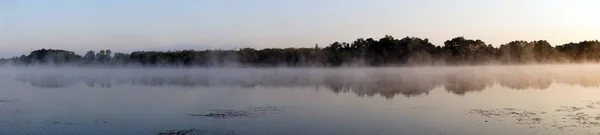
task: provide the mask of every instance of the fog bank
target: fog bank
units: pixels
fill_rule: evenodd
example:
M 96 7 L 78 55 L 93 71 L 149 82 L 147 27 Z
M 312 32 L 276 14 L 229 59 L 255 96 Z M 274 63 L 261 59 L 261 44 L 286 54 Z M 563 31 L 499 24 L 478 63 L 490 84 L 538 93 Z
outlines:
M 108 88 L 126 85 L 134 85 L 154 87 L 306 87 L 325 88 L 337 92 L 352 92 L 358 95 L 367 96 L 379 95 L 389 98 L 399 95 L 408 96 L 415 96 L 426 94 L 434 88 L 443 88 L 452 93 L 461 95 L 475 91 L 481 91 L 493 85 L 498 85 L 516 90 L 537 89 L 542 90 L 547 88 L 554 83 L 571 84 L 586 87 L 600 87 L 600 72 L 598 64 L 578 64 L 576 65 L 543 65 L 509 66 L 475 66 L 453 67 L 415 67 L 393 68 L 205 68 L 201 69 L 161 68 L 124 69 L 106 68 L 3 68 L 0 75 L 5 77 L 12 78 L 36 87 L 49 88 L 60 88 L 78 85 L 85 85 L 89 87 L 97 87 Z

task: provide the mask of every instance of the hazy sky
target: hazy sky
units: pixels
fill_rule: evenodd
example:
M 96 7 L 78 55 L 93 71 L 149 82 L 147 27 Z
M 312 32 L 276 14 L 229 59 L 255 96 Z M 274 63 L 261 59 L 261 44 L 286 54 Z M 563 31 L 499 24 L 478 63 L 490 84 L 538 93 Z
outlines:
M 244 47 L 311 47 L 317 44 L 324 46 L 335 41 L 351 41 L 359 37 L 367 37 L 379 38 L 389 34 L 399 38 L 409 36 L 428 38 L 435 44 L 441 45 L 443 41 L 459 36 L 480 39 L 495 46 L 514 40 L 531 40 L 546 39 L 554 45 L 585 40 L 600 39 L 600 1 L 595 0 L 408 0 L 0 0 L 0 56 L 14 55 L 41 48 L 54 48 L 74 50 L 78 52 L 93 49 L 111 49 L 121 51 L 144 49 L 222 48 L 229 49 Z

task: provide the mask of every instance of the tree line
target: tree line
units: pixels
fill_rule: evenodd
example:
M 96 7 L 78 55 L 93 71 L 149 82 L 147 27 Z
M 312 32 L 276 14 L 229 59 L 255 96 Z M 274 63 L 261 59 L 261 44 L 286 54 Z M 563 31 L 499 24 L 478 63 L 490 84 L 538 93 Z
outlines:
M 233 66 L 240 67 L 329 67 L 352 66 L 402 66 L 425 65 L 469 65 L 502 64 L 571 63 L 594 62 L 600 61 L 600 44 L 598 40 L 564 44 L 555 46 L 544 40 L 534 41 L 514 41 L 495 47 L 480 40 L 469 39 L 458 37 L 445 41 L 443 46 L 433 45 L 429 40 L 415 37 L 407 37 L 400 39 L 388 35 L 377 40 L 372 38 L 360 38 L 350 43 L 344 42 L 335 42 L 322 48 L 317 45 L 312 48 L 271 48 L 261 49 L 245 48 L 234 50 L 188 50 L 166 51 L 137 51 L 129 53 L 114 53 L 110 50 L 89 51 L 83 56 L 77 54 L 72 51 L 52 49 L 42 49 L 33 51 L 27 55 L 5 59 L 0 59 L 0 64 L 11 63 L 17 65 L 73 65 L 84 66 L 91 65 L 114 66 L 150 66 L 215 67 Z

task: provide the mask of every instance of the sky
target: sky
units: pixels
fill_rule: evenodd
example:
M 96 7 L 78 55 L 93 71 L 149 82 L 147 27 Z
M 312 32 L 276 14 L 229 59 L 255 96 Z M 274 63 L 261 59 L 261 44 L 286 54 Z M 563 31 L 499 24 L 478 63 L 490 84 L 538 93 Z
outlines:
M 9 57 L 27 53 L 32 50 L 44 48 L 67 49 L 82 53 L 88 50 L 110 49 L 114 51 L 186 49 L 233 49 L 246 47 L 263 48 L 280 47 L 312 47 L 316 44 L 325 46 L 336 41 L 350 42 L 358 38 L 380 38 L 388 34 L 398 38 L 409 36 L 414 37 L 427 38 L 436 45 L 442 45 L 445 40 L 460 36 L 472 39 L 480 39 L 495 46 L 517 40 L 546 40 L 555 45 L 586 40 L 600 39 L 600 1 L 596 0 L 408 0 L 125 0 L 0 0 L 0 57 Z

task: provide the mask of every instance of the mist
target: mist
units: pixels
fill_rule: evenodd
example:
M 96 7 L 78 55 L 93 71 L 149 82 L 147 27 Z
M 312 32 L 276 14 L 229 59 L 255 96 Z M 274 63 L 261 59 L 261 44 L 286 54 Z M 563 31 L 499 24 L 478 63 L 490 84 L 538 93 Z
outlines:
M 276 130 L 283 133 L 311 131 L 321 129 L 305 128 L 297 130 L 288 127 L 302 127 L 302 120 L 320 121 L 308 124 L 332 130 L 323 134 L 345 134 L 349 132 L 373 133 L 373 129 L 368 126 L 364 129 L 346 128 L 350 125 L 331 124 L 329 120 L 319 120 L 335 118 L 342 123 L 352 123 L 365 119 L 370 123 L 364 124 L 396 122 L 400 124 L 378 124 L 376 128 L 386 127 L 385 134 L 406 133 L 422 133 L 423 131 L 392 130 L 403 123 L 413 124 L 413 119 L 434 121 L 423 125 L 447 127 L 447 122 L 437 122 L 441 119 L 460 120 L 467 116 L 468 120 L 489 122 L 490 117 L 476 119 L 471 117 L 481 115 L 486 116 L 490 113 L 502 120 L 511 118 L 538 123 L 549 118 L 538 116 L 549 112 L 536 110 L 536 117 L 530 118 L 528 116 L 506 117 L 516 113 L 525 114 L 520 108 L 512 109 L 511 103 L 516 102 L 524 106 L 529 105 L 536 106 L 545 103 L 562 107 L 554 110 L 562 110 L 579 107 L 563 107 L 575 101 L 591 100 L 597 97 L 582 97 L 600 87 L 599 74 L 600 64 L 532 64 L 524 65 L 434 66 L 394 67 L 351 67 L 319 68 L 275 67 L 267 68 L 245 67 L 144 67 L 117 67 L 62 65 L 46 65 L 10 66 L 0 67 L 0 92 L 4 93 L 0 101 L 12 106 L 0 108 L 4 116 L 17 117 L 6 123 L 31 123 L 43 125 L 45 128 L 32 128 L 34 132 L 56 132 L 83 133 L 87 131 L 75 131 L 67 126 L 79 126 L 109 132 L 116 132 L 112 125 L 128 127 L 127 133 L 136 134 L 146 134 L 180 132 L 208 132 L 218 134 L 223 131 L 253 134 L 262 134 L 257 132 Z M 291 124 L 276 128 L 269 126 L 252 130 L 231 128 L 248 124 L 276 125 L 285 121 Z M 217 125 L 223 121 L 234 121 L 241 124 L 224 128 L 205 127 L 208 125 Z M 166 126 L 162 123 L 178 123 L 185 120 L 186 124 Z M 557 99 L 557 89 L 562 90 L 558 97 L 567 96 L 571 98 Z M 550 112 L 552 117 L 564 118 L 558 113 Z M 32 113 L 23 118 L 21 109 Z M 573 128 L 586 127 L 586 123 L 568 127 Z M 8 130 L 0 133 L 19 133 L 22 131 Z M 566 114 L 564 120 L 571 120 L 571 116 Z M 57 125 L 64 126 L 64 129 L 56 129 Z M 149 122 L 148 126 L 136 126 Z M 553 126 L 538 124 L 544 128 Z M 396 118 L 407 118 L 411 120 L 401 120 Z M 568 124 L 554 124 L 563 127 Z M 451 123 L 468 123 L 460 121 Z M 504 132 L 519 131 L 515 129 Z M 470 127 L 459 131 L 467 131 Z M 493 108 L 507 108 L 498 110 Z M 445 117 L 435 118 L 441 115 Z M 593 118 L 588 119 L 595 122 Z
M 539 1 L 428 1 L 424 2 L 410 1 L 177 1 L 30 1 L 0 0 L 0 81 L 0 135 L 27 134 L 143 135 L 148 134 L 171 135 L 395 135 L 462 135 L 475 134 L 498 135 L 523 134 L 567 135 L 574 134 L 600 134 L 600 42 L 597 38 L 600 19 L 593 17 L 599 3 L 563 1 L 557 2 Z
M 600 71 L 594 70 L 600 67 L 598 64 L 582 64 L 574 65 L 568 64 L 566 65 L 536 65 L 514 66 L 476 66 L 458 67 L 448 66 L 426 67 L 382 68 L 204 68 L 200 69 L 176 68 L 80 68 L 73 67 L 69 68 L 42 68 L 38 67 L 22 68 L 3 68 L 2 76 L 11 76 L 16 80 L 36 87 L 47 88 L 64 88 L 77 85 L 108 88 L 124 85 L 159 87 L 232 87 L 250 88 L 259 87 L 308 87 L 328 89 L 335 92 L 351 92 L 361 96 L 367 96 L 380 95 L 384 97 L 391 98 L 397 95 L 402 95 L 407 97 L 423 95 L 436 88 L 442 88 L 449 92 L 460 95 L 482 90 L 495 85 L 517 90 L 534 89 L 544 90 L 554 83 L 568 84 L 586 87 L 600 87 L 600 81 L 596 80 Z
M 600 61 L 598 54 L 600 46 L 600 41 L 584 41 L 553 46 L 545 40 L 531 41 L 514 41 L 498 46 L 494 46 L 477 39 L 467 39 L 463 37 L 458 37 L 448 40 L 442 45 L 433 45 L 427 38 L 409 37 L 398 39 L 386 34 L 386 36 L 377 40 L 372 38 L 360 38 L 350 43 L 344 42 L 336 42 L 324 47 L 316 45 L 312 48 L 266 48 L 262 49 L 244 48 L 233 50 L 183 50 L 161 51 L 134 51 L 130 53 L 122 53 L 109 50 L 89 51 L 82 55 L 67 50 L 53 49 L 44 49 L 34 50 L 30 54 L 6 59 L 0 59 L 0 65 L 25 66 L 47 66 L 62 67 L 66 66 L 85 67 L 181 67 L 204 68 L 227 67 L 248 67 L 252 68 L 265 67 L 271 68 L 276 67 L 296 68 L 337 67 L 398 67 L 431 66 L 467 66 L 490 65 L 521 65 L 544 64 L 571 64 L 596 63 Z

